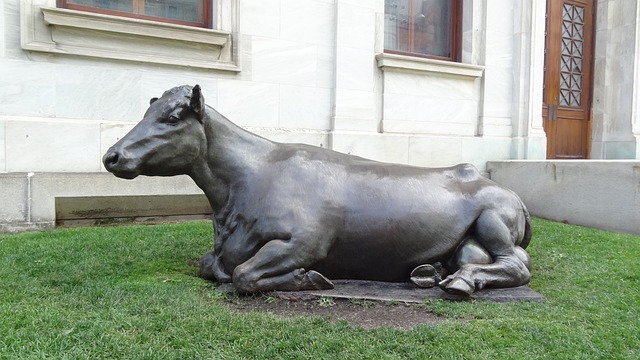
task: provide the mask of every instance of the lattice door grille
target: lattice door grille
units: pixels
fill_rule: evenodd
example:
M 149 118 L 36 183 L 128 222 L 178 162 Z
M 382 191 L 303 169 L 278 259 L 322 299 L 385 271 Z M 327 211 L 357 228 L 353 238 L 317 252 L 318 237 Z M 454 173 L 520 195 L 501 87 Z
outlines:
M 563 9 L 560 78 L 560 94 L 559 105 L 564 106 L 580 107 L 582 105 L 581 98 L 583 71 L 583 54 L 584 32 L 584 8 L 568 4 L 564 4 Z

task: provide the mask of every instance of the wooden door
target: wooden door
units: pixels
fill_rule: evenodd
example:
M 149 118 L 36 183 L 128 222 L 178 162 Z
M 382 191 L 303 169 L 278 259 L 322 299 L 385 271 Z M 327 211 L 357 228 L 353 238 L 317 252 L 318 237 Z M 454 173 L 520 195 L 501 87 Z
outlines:
M 547 12 L 543 107 L 544 128 L 547 136 L 547 159 L 573 159 L 588 158 L 590 145 L 593 44 L 594 26 L 594 0 L 547 0 Z

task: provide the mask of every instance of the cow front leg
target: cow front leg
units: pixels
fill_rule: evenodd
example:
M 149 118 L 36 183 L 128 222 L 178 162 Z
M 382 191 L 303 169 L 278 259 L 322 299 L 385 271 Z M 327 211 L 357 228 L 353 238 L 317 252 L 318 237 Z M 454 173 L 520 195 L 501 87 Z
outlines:
M 231 282 L 231 276 L 225 272 L 221 262 L 221 259 L 219 255 L 215 253 L 215 250 L 212 250 L 201 257 L 199 264 L 199 276 L 204 279 L 212 281 L 217 281 L 221 283 L 226 283 Z
M 518 219 L 511 219 L 493 211 L 484 211 L 477 220 L 475 228 L 475 239 L 493 257 L 493 262 L 489 264 L 482 264 L 470 263 L 462 265 L 459 270 L 449 276 L 438 285 L 448 293 L 463 295 L 470 295 L 475 291 L 487 287 L 503 288 L 521 286 L 527 284 L 530 278 L 528 255 L 525 250 L 515 245 L 514 236 L 519 236 L 517 231 L 510 231 Z
M 297 249 L 292 241 L 272 240 L 266 244 L 251 258 L 234 269 L 232 279 L 237 292 L 247 294 L 280 290 L 287 291 L 314 290 L 333 289 L 333 284 L 321 274 L 313 270 L 309 271 L 305 270 L 305 266 L 312 264 L 314 256 L 311 249 L 302 247 Z

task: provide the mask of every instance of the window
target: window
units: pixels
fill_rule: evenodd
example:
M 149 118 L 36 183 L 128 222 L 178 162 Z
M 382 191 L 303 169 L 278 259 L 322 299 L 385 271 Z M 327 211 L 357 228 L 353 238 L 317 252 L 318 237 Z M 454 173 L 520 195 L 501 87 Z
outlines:
M 460 50 L 461 0 L 385 0 L 385 35 L 384 40 L 385 52 L 453 61 L 459 61 Z
M 192 26 L 210 28 L 211 26 L 211 0 L 58 0 L 58 7 L 70 9 L 128 17 L 165 22 L 173 23 Z
M 62 0 L 20 0 L 20 33 L 22 49 L 64 56 L 81 56 L 90 58 L 123 60 L 149 64 L 157 64 L 234 72 L 241 71 L 240 65 L 241 51 L 239 51 L 237 39 L 234 35 L 240 29 L 237 15 L 240 0 L 213 0 L 199 1 L 211 20 L 214 12 L 213 27 L 185 26 L 180 23 L 159 21 L 146 21 L 126 16 L 114 16 L 102 11 L 80 11 L 63 7 Z M 175 0 L 172 4 L 185 4 L 180 0 Z M 93 0 L 91 4 L 97 4 L 99 0 Z M 85 6 L 90 1 L 84 0 Z

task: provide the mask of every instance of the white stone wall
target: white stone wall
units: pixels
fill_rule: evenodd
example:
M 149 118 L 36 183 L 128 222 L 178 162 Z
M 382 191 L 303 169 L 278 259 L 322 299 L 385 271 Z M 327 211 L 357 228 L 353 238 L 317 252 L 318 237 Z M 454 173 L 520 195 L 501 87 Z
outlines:
M 544 7 L 531 0 L 518 3 L 508 0 L 464 1 L 463 64 L 427 64 L 428 70 L 402 70 L 375 56 L 382 54 L 384 0 L 351 1 L 347 0 L 217 0 L 221 14 L 215 24 L 220 34 L 170 34 L 168 38 L 155 38 L 167 29 L 151 25 L 130 28 L 136 35 L 110 32 L 133 25 L 120 23 L 105 32 L 102 18 L 79 20 L 46 8 L 55 8 L 55 0 L 6 0 L 0 11 L 3 20 L 0 55 L 0 172 L 102 172 L 101 154 L 140 119 L 150 98 L 177 84 L 201 84 L 207 102 L 240 125 L 274 140 L 309 143 L 380 160 L 434 166 L 471 162 L 482 169 L 487 160 L 544 157 L 544 134 L 539 133 L 540 113 L 530 103 L 539 97 L 525 85 L 537 80 L 542 65 L 531 44 L 544 33 L 536 24 L 544 21 Z M 191 38 L 210 36 L 198 44 Z M 521 21 L 532 13 L 531 23 Z
M 597 5 L 595 43 L 592 138 L 591 157 L 595 159 L 634 159 L 640 157 L 640 123 L 638 119 L 638 107 L 640 103 L 640 8 L 636 0 L 598 0 Z
M 80 36 L 75 39 L 66 35 L 73 28 L 66 26 L 35 34 L 25 40 L 29 27 L 24 23 L 31 21 L 46 30 L 47 26 L 38 7 L 55 7 L 55 0 L 8 0 L 2 4 L 2 56 L 0 60 L 0 163 L 0 172 L 103 172 L 100 160 L 105 150 L 132 127 L 142 116 L 151 98 L 176 85 L 201 84 L 207 102 L 240 125 L 277 140 L 301 142 L 327 146 L 331 118 L 333 73 L 334 23 L 335 4 L 330 1 L 282 1 L 266 3 L 259 1 L 219 1 L 242 14 L 242 20 L 230 25 L 228 30 L 233 33 L 240 71 L 203 68 L 196 62 L 181 66 L 158 64 L 138 54 L 142 61 L 135 61 L 104 58 L 111 55 L 99 49 L 98 55 L 69 55 L 58 52 L 57 43 L 52 46 L 46 42 L 48 37 L 58 37 L 64 32 L 63 46 L 87 46 L 88 51 L 96 50 Z M 126 45 L 110 45 L 122 54 L 135 51 L 136 42 L 130 50 Z M 117 35 L 105 32 L 95 36 L 95 40 L 111 41 Z M 163 49 L 161 45 L 153 50 L 157 52 Z M 168 45 L 176 40 L 165 40 Z
M 484 170 L 486 160 L 497 159 L 540 159 L 545 157 L 545 136 L 542 128 L 541 105 L 543 71 L 544 27 L 544 3 L 532 1 L 515 2 L 508 1 L 464 1 L 463 18 L 462 63 L 448 63 L 419 59 L 407 60 L 388 55 L 378 55 L 378 64 L 383 71 L 381 82 L 381 121 L 379 129 L 383 134 L 394 134 L 404 162 L 426 166 L 442 166 L 462 162 L 469 162 Z

